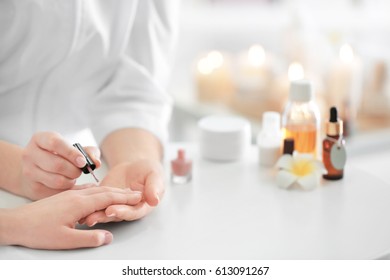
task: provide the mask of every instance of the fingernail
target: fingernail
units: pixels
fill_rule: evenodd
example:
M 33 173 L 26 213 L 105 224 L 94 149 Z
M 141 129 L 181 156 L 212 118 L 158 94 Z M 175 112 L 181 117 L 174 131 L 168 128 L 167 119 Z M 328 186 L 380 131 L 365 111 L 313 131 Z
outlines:
M 158 194 L 155 194 L 155 198 L 157 201 L 157 205 L 160 201 L 160 198 Z
M 104 243 L 103 244 L 105 245 L 111 243 L 113 239 L 113 236 L 110 232 L 106 232 L 105 235 Z
M 109 232 L 101 232 L 103 233 L 99 233 L 99 242 L 100 240 L 99 244 L 104 245 L 106 245 L 112 242 L 113 238 L 113 235 Z
M 97 221 L 93 222 L 90 226 L 89 224 L 89 227 L 92 227 L 97 224 Z
M 80 168 L 85 166 L 86 165 L 86 161 L 85 157 L 80 156 L 76 158 L 76 162 L 78 167 L 80 167 Z
M 106 212 L 106 216 L 109 217 L 115 217 L 115 212 L 111 213 L 107 214 Z

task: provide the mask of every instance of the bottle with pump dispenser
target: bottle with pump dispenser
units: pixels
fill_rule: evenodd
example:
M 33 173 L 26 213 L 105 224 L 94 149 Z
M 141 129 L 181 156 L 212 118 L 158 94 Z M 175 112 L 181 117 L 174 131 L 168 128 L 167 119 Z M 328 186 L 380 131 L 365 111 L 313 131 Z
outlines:
M 314 101 L 313 90 L 310 81 L 306 80 L 291 81 L 291 83 L 288 102 L 282 114 L 282 121 L 283 139 L 290 138 L 294 139 L 295 152 L 312 154 L 316 157 L 318 156 L 317 147 L 319 142 L 320 120 L 320 114 L 318 106 Z
M 323 162 L 324 166 L 327 171 L 327 174 L 323 175 L 323 179 L 333 180 L 337 180 L 343 178 L 343 171 L 346 161 L 346 157 L 345 142 L 343 138 L 343 122 L 339 119 L 336 107 L 331 107 L 330 112 L 330 116 L 329 120 L 326 124 L 326 137 L 323 141 L 322 146 L 322 154 Z
M 281 133 L 280 114 L 277 112 L 268 111 L 263 113 L 262 122 L 262 128 L 260 132 L 257 136 L 257 143 L 259 155 L 259 163 L 264 166 L 270 167 L 274 166 L 281 155 L 281 141 L 282 137 Z

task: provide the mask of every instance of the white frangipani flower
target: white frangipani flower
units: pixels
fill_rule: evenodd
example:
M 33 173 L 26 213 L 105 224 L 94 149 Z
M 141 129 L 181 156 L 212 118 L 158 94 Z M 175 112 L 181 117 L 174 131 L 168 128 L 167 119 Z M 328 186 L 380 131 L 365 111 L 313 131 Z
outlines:
M 276 178 L 278 186 L 285 189 L 290 188 L 296 185 L 306 190 L 311 190 L 315 188 L 320 185 L 321 179 L 321 174 L 326 174 L 326 170 L 322 162 L 316 159 L 313 155 L 309 154 L 304 154 L 294 153 L 294 155 L 287 154 L 282 156 L 275 165 L 281 170 L 279 170 Z

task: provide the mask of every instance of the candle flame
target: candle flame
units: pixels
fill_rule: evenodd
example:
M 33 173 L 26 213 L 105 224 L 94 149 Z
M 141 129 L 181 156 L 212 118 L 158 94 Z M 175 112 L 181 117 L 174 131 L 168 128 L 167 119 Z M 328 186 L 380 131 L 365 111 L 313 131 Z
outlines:
M 353 61 L 354 57 L 354 53 L 352 47 L 350 45 L 346 44 L 340 48 L 340 50 L 339 54 L 341 61 L 342 61 L 346 63 Z
M 259 67 L 264 63 L 265 59 L 265 52 L 263 47 L 259 45 L 255 45 L 251 46 L 248 52 L 248 59 L 250 64 L 255 67 Z
M 220 52 L 216 51 L 211 51 L 204 57 L 199 60 L 197 64 L 198 71 L 202 74 L 207 75 L 212 73 L 215 69 L 219 68 L 223 65 L 224 61 L 223 55 Z
M 211 64 L 206 57 L 200 59 L 197 66 L 198 70 L 201 74 L 206 75 L 211 74 L 211 73 L 213 70 L 213 68 Z
M 304 70 L 302 65 L 296 62 L 292 62 L 294 63 L 291 63 L 288 69 L 288 77 L 290 81 L 292 81 L 299 80 L 304 78 Z
M 211 51 L 207 56 L 208 61 L 210 62 L 214 70 L 215 69 L 221 67 L 223 65 L 224 61 L 223 55 L 218 51 Z

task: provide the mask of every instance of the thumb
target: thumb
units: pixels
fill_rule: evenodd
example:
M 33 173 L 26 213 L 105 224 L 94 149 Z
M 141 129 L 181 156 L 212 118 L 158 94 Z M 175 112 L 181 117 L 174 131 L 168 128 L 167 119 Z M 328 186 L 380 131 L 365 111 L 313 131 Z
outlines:
M 162 179 L 159 173 L 155 172 L 151 172 L 148 176 L 145 183 L 144 197 L 146 202 L 151 206 L 157 206 L 161 199 L 164 193 L 164 184 Z
M 63 245 L 67 248 L 78 248 L 93 247 L 97 247 L 111 243 L 113 239 L 113 236 L 111 232 L 104 230 L 98 230 L 100 229 L 92 230 L 87 230 L 71 229 L 70 228 L 71 232 L 66 240 Z
M 87 153 L 88 155 L 95 164 L 97 169 L 98 168 L 101 166 L 101 162 L 100 157 L 101 157 L 101 153 L 99 148 L 95 146 L 86 146 L 88 147 L 84 147 L 84 149 Z

